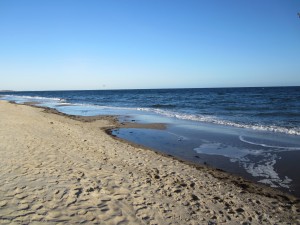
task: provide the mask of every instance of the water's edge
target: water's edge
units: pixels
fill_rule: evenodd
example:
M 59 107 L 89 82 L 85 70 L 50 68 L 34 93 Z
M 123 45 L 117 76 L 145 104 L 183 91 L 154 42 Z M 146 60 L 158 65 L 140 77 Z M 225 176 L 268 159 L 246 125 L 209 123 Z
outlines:
M 94 116 L 78 116 L 70 115 L 60 112 L 55 109 L 47 107 L 38 106 L 34 104 L 23 104 L 31 107 L 43 109 L 45 113 L 50 113 L 76 120 L 83 122 L 91 122 L 97 120 L 108 120 L 112 123 L 113 127 L 108 127 L 103 129 L 104 132 L 109 135 L 116 140 L 121 142 L 126 143 L 134 147 L 141 148 L 147 151 L 153 151 L 157 154 L 164 156 L 188 165 L 198 170 L 204 171 L 212 175 L 212 176 L 225 182 L 231 183 L 238 187 L 242 188 L 245 191 L 269 197 L 273 197 L 279 200 L 281 199 L 288 200 L 292 202 L 299 203 L 299 196 L 294 195 L 288 192 L 272 188 L 266 185 L 253 182 L 254 181 L 245 178 L 222 170 L 206 164 L 198 164 L 194 162 L 182 159 L 172 155 L 164 153 L 156 149 L 135 143 L 125 139 L 120 138 L 116 135 L 112 134 L 114 130 L 123 129 L 127 129 L 129 128 L 124 128 L 122 120 L 123 115 L 115 116 L 108 115 Z M 141 125 L 134 121 L 132 124 L 137 124 L 138 129 L 143 129 L 143 124 Z M 152 126 L 150 129 L 155 129 L 155 124 L 153 128 Z M 14 102 L 10 102 L 13 104 L 18 104 Z M 149 127 L 145 128 L 149 129 Z

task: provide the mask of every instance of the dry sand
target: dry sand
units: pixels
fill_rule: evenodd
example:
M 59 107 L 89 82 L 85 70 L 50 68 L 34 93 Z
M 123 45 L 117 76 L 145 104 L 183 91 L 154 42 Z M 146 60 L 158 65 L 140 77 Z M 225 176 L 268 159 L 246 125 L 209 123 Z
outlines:
M 205 167 L 196 167 L 116 139 L 108 135 L 104 130 L 116 125 L 110 116 L 99 120 L 94 119 L 83 121 L 78 119 L 47 112 L 43 109 L 22 105 L 13 104 L 0 101 L 0 224 L 76 224 L 80 223 L 93 224 L 291 224 L 300 224 L 299 213 L 299 201 L 292 197 L 262 186 L 256 185 L 225 173 Z

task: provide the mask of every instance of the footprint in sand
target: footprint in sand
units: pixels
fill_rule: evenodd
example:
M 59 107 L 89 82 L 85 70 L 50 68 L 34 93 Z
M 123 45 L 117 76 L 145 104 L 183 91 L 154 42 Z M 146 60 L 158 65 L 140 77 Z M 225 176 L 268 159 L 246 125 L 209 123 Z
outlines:
M 0 208 L 6 206 L 8 202 L 6 201 L 0 201 Z

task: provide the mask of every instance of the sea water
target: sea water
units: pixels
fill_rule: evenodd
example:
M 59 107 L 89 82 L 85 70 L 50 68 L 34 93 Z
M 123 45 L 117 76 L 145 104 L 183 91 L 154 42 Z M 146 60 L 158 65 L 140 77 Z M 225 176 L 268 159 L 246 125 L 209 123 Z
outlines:
M 100 90 L 78 91 L 50 91 L 1 93 L 2 99 L 14 101 L 18 103 L 35 102 L 42 106 L 54 108 L 61 112 L 73 115 L 91 116 L 96 115 L 121 115 L 128 120 L 133 120 L 139 122 L 158 123 L 167 123 L 167 129 L 162 131 L 139 129 L 121 129 L 113 131 L 115 135 L 177 157 L 197 163 L 205 163 L 268 185 L 288 191 L 300 196 L 300 177 L 297 172 L 300 168 L 299 164 L 300 156 L 300 87 L 261 87 L 259 88 L 226 88 L 204 89 L 162 89 L 140 90 Z

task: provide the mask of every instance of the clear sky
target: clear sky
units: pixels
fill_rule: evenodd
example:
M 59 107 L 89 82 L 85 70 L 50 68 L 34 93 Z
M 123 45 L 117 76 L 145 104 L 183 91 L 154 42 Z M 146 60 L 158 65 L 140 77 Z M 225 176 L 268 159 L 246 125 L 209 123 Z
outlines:
M 297 15 L 300 10 L 300 0 L 294 0 L 168 0 L 51 0 L 47 1 L 35 0 L 0 0 L 0 89 L 25 90 L 115 89 L 140 88 L 184 88 L 252 86 L 265 86 L 300 85 L 300 19 Z

